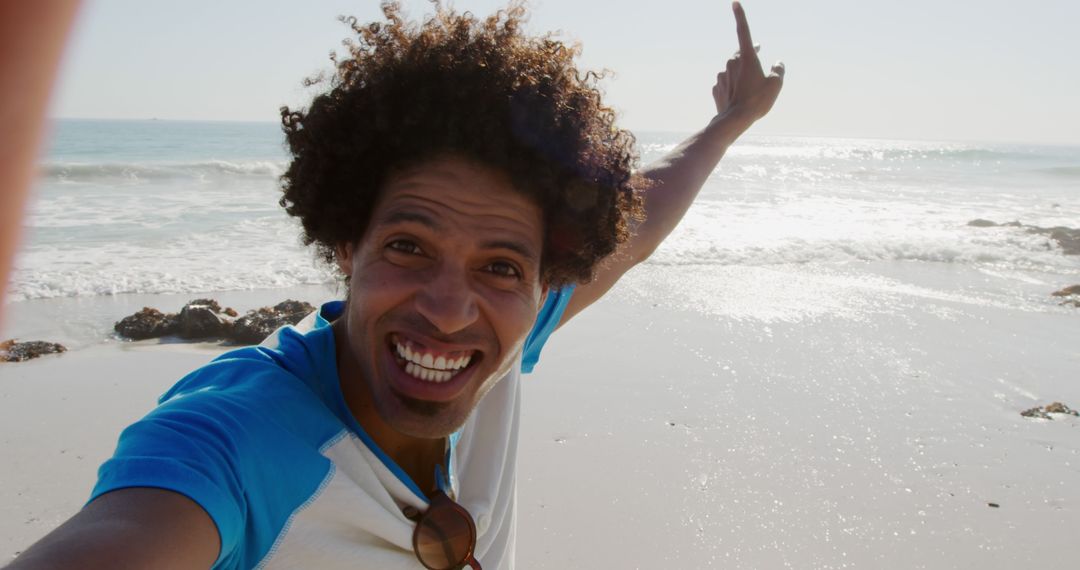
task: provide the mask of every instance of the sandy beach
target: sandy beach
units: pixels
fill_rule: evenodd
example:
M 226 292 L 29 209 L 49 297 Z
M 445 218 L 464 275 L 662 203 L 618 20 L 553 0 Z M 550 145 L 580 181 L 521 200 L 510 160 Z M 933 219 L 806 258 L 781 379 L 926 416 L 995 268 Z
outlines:
M 1031 278 L 1009 279 L 964 267 L 918 262 L 886 262 L 824 267 L 642 266 L 610 295 L 551 338 L 535 374 L 526 376 L 519 489 L 518 564 L 525 568 L 966 568 L 1067 567 L 1080 553 L 1074 538 L 1080 523 L 1080 420 L 1057 414 L 1053 420 L 1023 418 L 1019 411 L 1054 401 L 1080 405 L 1079 313 L 1052 300 L 1030 302 L 1057 285 Z M 0 471 L 0 560 L 6 560 L 80 508 L 123 426 L 146 412 L 175 379 L 224 350 L 217 345 L 119 341 L 107 337 L 107 326 L 96 342 L 84 340 L 66 354 L 0 367 L 0 434 L 4 466 Z M 79 331 L 117 319 L 145 304 L 171 308 L 189 296 L 152 295 L 11 303 L 8 336 L 50 329 L 64 337 L 57 316 L 64 303 L 79 306 L 69 325 Z M 333 290 L 311 289 L 215 295 L 242 310 L 293 292 L 314 303 Z M 657 285 L 701 281 L 718 284 L 709 296 Z M 1004 292 L 988 301 L 982 289 Z

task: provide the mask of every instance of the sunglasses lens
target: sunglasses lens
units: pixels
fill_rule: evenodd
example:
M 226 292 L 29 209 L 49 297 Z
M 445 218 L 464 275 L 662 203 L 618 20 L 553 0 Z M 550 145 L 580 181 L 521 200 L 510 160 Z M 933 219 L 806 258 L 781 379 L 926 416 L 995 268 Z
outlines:
M 434 570 L 447 570 L 459 568 L 471 554 L 470 550 L 475 543 L 475 530 L 469 515 L 448 502 L 440 505 L 433 504 L 417 527 L 414 540 L 417 556 L 425 567 Z

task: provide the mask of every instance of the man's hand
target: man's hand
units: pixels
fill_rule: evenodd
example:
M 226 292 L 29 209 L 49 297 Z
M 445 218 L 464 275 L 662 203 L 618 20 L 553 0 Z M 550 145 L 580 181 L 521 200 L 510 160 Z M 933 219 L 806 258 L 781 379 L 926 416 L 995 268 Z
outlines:
M 644 193 L 646 221 L 635 229 L 635 235 L 598 271 L 593 282 L 577 287 L 563 315 L 560 326 L 605 294 L 625 272 L 648 257 L 671 232 L 689 209 L 702 186 L 730 145 L 757 120 L 766 115 L 775 103 L 783 83 L 784 68 L 782 63 L 775 64 L 768 75 L 763 72 L 742 7 L 739 2 L 733 2 L 740 49 L 718 76 L 712 92 L 718 113 L 705 128 L 691 136 L 665 156 L 640 172 L 652 182 L 652 187 Z
M 726 64 L 726 69 L 717 75 L 717 80 L 712 92 L 718 115 L 722 117 L 735 116 L 751 123 L 767 114 L 775 102 L 782 87 L 784 74 L 783 62 L 773 65 L 768 76 L 764 73 L 757 53 L 758 47 L 753 44 L 745 13 L 740 3 L 737 1 L 732 4 L 737 27 L 739 50 Z

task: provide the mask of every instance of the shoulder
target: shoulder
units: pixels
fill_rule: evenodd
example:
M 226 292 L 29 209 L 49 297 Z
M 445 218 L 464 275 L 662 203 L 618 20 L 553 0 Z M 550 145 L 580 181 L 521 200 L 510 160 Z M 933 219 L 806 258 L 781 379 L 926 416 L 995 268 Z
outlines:
M 275 345 L 231 350 L 183 378 L 161 398 L 159 406 L 122 433 L 114 456 L 101 467 L 92 499 L 115 490 L 136 487 L 165 489 L 187 497 L 203 508 L 218 527 L 224 556 L 244 558 L 248 549 L 240 544 L 255 544 L 264 553 L 295 509 L 315 494 L 333 466 L 319 451 L 327 442 L 334 441 L 346 428 L 328 406 L 320 391 L 334 365 L 333 353 L 325 351 L 327 341 L 332 349 L 332 333 L 315 329 L 305 334 L 290 327 L 275 332 Z
M 336 360 L 332 330 L 327 327 L 310 328 L 305 331 L 292 327 L 281 327 L 260 345 L 228 351 L 182 378 L 159 399 L 161 405 L 197 396 L 196 400 L 220 399 L 266 401 L 308 393 L 318 398 L 325 390 L 325 386 L 336 378 Z
M 525 342 L 523 352 L 522 371 L 528 373 L 532 371 L 538 361 L 543 347 L 550 335 L 560 326 L 565 312 L 574 294 L 575 286 L 571 284 L 564 287 L 549 290 L 544 303 L 539 310 L 536 321 Z

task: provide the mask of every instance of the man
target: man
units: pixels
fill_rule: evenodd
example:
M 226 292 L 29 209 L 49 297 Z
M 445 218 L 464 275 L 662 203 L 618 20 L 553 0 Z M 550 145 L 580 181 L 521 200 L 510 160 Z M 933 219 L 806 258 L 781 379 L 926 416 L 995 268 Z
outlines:
M 574 50 L 548 38 L 526 38 L 519 29 L 525 11 L 517 4 L 484 22 L 440 8 L 435 17 L 418 27 L 403 21 L 396 6 L 385 5 L 387 24 L 350 23 L 359 36 L 325 92 L 305 111 L 281 111 L 293 162 L 283 178 L 283 206 L 303 223 L 304 237 L 346 276 L 347 301 L 328 304 L 298 326 L 279 330 L 260 347 L 231 351 L 180 381 L 151 414 L 125 431 L 86 508 L 17 559 L 15 568 L 248 568 L 409 568 L 512 567 L 519 371 L 530 371 L 548 334 L 603 295 L 630 268 L 648 256 L 672 230 L 730 143 L 770 109 L 780 90 L 783 67 L 762 73 L 741 6 L 734 4 L 740 52 L 716 78 L 717 117 L 660 163 L 633 173 L 632 136 L 613 127 L 613 113 L 601 104 L 593 77 L 577 72 Z

